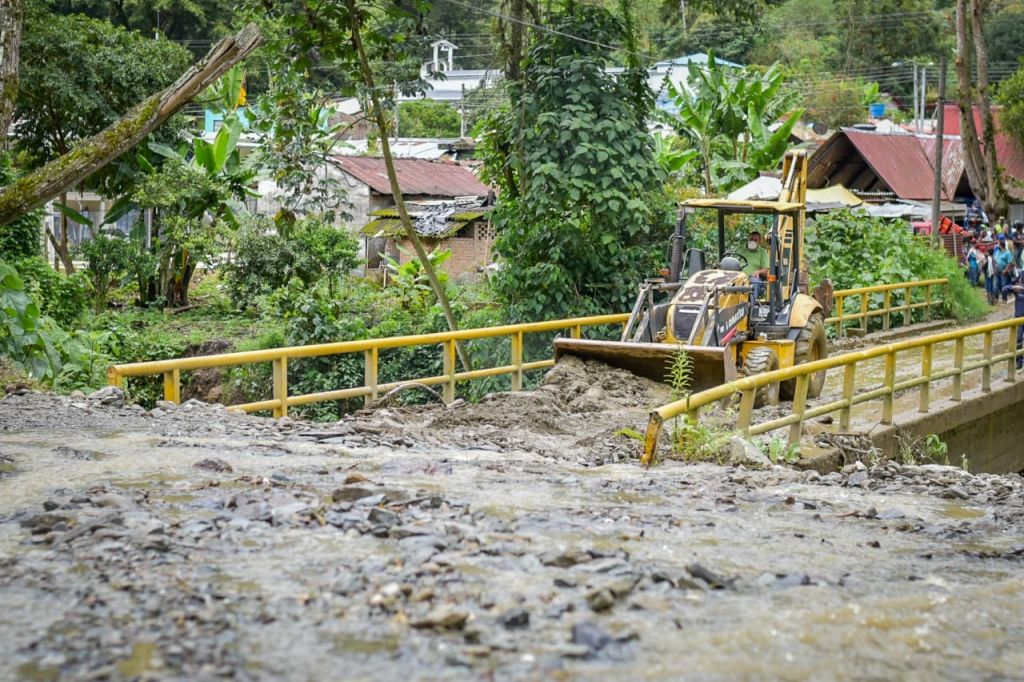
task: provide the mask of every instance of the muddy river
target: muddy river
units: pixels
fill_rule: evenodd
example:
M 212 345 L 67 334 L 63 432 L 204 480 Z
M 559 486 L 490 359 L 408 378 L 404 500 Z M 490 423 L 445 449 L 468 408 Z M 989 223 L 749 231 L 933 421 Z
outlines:
M 598 366 L 570 363 L 555 369 L 538 391 L 448 407 L 378 410 L 333 425 L 235 415 L 197 403 L 151 412 L 106 401 L 23 392 L 0 403 L 0 679 L 56 679 L 635 680 L 1021 679 L 1024 672 L 1024 481 L 1018 476 L 972 475 L 953 467 L 853 464 L 828 476 L 781 467 L 753 468 L 667 461 L 648 471 L 634 462 L 640 445 L 621 430 L 643 427 L 645 410 L 664 398 L 662 388 Z

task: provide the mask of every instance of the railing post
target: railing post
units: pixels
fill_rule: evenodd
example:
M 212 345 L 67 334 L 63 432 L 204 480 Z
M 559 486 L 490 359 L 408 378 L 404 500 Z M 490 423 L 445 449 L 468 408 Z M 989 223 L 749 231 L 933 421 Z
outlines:
M 522 367 L 523 361 L 523 331 L 516 331 L 511 336 L 511 363 L 515 369 L 511 376 L 511 391 L 521 391 L 523 387 L 523 371 Z
M 861 331 L 865 336 L 868 332 L 868 315 L 867 317 L 868 310 L 869 294 L 865 292 L 861 294 L 860 319 Z
M 883 406 L 881 423 L 887 425 L 893 424 L 893 408 L 895 388 L 896 362 L 896 353 L 890 352 L 885 357 L 884 387 L 889 390 L 883 397 Z
M 933 345 L 929 344 L 922 347 L 921 370 L 921 375 L 926 381 L 920 386 L 919 405 L 919 412 L 926 413 L 929 411 L 930 401 L 930 386 L 932 366 L 932 353 Z
M 836 296 L 837 318 L 837 338 L 843 338 L 844 334 L 843 315 L 844 317 L 844 306 L 845 296 Z
M 272 369 L 273 379 L 273 397 L 278 403 L 273 412 L 274 418 L 280 418 L 288 415 L 288 397 L 287 368 L 288 360 L 287 356 L 282 355 L 272 361 L 273 365 Z
M 890 318 L 891 298 L 891 290 L 887 288 L 884 292 L 884 299 L 883 308 L 884 312 L 883 319 L 883 331 L 889 331 L 891 322 Z
M 742 391 L 737 424 L 737 428 L 745 435 L 749 434 L 749 430 L 752 419 L 752 415 L 756 394 L 756 389 L 749 389 Z
M 453 339 L 443 342 L 444 358 L 443 366 L 444 370 L 444 375 L 448 377 L 448 381 L 444 384 L 443 393 L 443 397 L 446 403 L 450 403 L 455 400 L 456 384 L 456 343 Z
M 851 422 L 852 404 L 854 393 L 856 370 L 856 365 L 852 363 L 844 367 L 843 391 L 842 393 L 845 406 L 841 409 L 840 418 L 840 427 L 844 430 L 849 430 Z
M 931 318 L 931 285 L 925 285 L 925 295 L 924 320 L 929 322 Z
M 1017 326 L 1015 325 L 1008 328 L 1009 337 L 1008 338 L 1008 352 L 1010 355 L 1007 365 L 1007 375 L 1006 380 L 1011 383 L 1015 382 L 1016 366 L 1016 349 Z
M 903 325 L 909 327 L 912 323 L 912 310 L 911 306 L 913 301 L 912 291 L 912 287 L 908 286 L 905 290 L 905 301 Z
M 107 379 L 108 385 L 120 388 L 123 388 L 124 384 L 124 377 L 111 365 L 107 370 Z
M 962 384 L 965 342 L 963 337 L 955 339 L 954 367 L 958 371 L 953 377 L 953 381 L 952 400 L 958 402 L 962 400 Z
M 364 351 L 364 385 L 371 390 L 364 400 L 364 405 L 368 406 L 378 398 L 378 382 L 379 350 L 376 346 L 372 348 Z
M 571 338 L 578 339 L 582 338 L 582 325 L 575 325 L 571 327 L 570 332 Z
M 990 331 L 984 334 L 984 342 L 983 351 L 985 362 L 982 371 L 982 391 L 986 393 L 991 392 L 991 379 L 993 344 L 993 333 Z
M 807 374 L 799 376 L 796 380 L 796 389 L 792 407 L 793 413 L 799 417 L 800 420 L 790 426 L 789 437 L 788 441 L 789 445 L 799 445 L 802 427 L 803 414 L 805 410 L 810 378 Z
M 180 404 L 180 370 L 176 368 L 163 373 L 163 386 L 164 400 L 172 402 L 176 404 Z

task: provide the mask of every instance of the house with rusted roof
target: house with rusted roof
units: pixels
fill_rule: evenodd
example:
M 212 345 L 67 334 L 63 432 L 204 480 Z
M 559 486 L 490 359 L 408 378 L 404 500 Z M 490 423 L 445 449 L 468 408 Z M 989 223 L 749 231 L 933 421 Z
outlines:
M 931 203 L 934 192 L 934 164 L 938 146 L 936 136 L 899 132 L 880 132 L 858 126 L 838 131 L 822 144 L 810 158 L 808 170 L 808 187 L 814 189 L 842 185 L 867 202 L 882 203 L 898 200 Z M 946 214 L 952 213 L 951 204 L 962 204 L 973 197 L 965 168 L 964 154 L 959 132 L 959 110 L 955 104 L 946 106 L 942 151 L 941 200 Z M 1008 136 L 1000 134 L 996 136 L 997 158 L 1002 167 L 1011 201 L 1008 220 L 1024 220 L 1024 152 Z
M 482 182 L 468 169 L 454 163 L 435 162 L 421 159 L 399 159 L 394 160 L 399 187 L 406 201 L 418 202 L 427 201 L 451 201 L 459 198 L 484 199 L 493 193 L 492 189 Z M 342 185 L 347 191 L 347 210 L 353 230 L 358 230 L 373 218 L 371 214 L 376 211 L 393 207 L 395 203 L 384 160 L 377 157 L 353 156 L 339 156 L 334 158 L 334 167 L 339 172 Z

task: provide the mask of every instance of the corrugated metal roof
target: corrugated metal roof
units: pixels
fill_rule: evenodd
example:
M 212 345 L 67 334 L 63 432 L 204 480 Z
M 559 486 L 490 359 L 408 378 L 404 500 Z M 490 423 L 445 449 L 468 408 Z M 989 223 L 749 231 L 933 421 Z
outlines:
M 843 184 L 862 195 L 883 196 L 889 192 L 896 197 L 905 200 L 931 201 L 934 187 L 934 161 L 936 138 L 929 136 L 844 129 L 835 133 L 811 158 L 808 179 L 809 188 L 819 188 L 835 184 Z M 943 166 L 942 199 L 953 200 L 964 176 L 964 161 L 961 143 L 957 136 L 943 140 Z
M 416 159 L 394 159 L 400 188 L 404 194 L 448 197 L 471 196 L 485 197 L 492 190 L 469 171 L 461 166 Z M 390 195 L 391 190 L 383 158 L 367 157 L 337 156 L 334 160 L 342 170 L 369 186 L 373 190 L 381 194 Z
M 875 172 L 899 198 L 922 200 L 931 198 L 933 192 L 934 172 L 919 140 L 911 135 L 893 135 L 847 130 L 846 135 L 856 149 Z
M 361 234 L 368 237 L 389 236 L 393 236 L 397 233 L 403 231 L 402 220 L 389 218 L 379 218 L 368 223 L 359 230 Z
M 995 139 L 997 161 L 1004 171 L 1004 177 L 1017 182 L 1007 182 L 1009 193 L 1015 198 L 1024 199 L 1024 188 L 1020 187 L 1020 183 L 1024 183 L 1024 149 L 1014 141 L 1012 137 L 1000 131 L 999 117 L 1001 108 L 997 106 L 992 107 L 997 132 Z M 947 102 L 944 114 L 943 130 L 945 134 L 960 136 L 960 109 L 958 104 Z M 975 124 L 980 137 L 982 128 L 980 111 L 976 106 L 973 111 Z

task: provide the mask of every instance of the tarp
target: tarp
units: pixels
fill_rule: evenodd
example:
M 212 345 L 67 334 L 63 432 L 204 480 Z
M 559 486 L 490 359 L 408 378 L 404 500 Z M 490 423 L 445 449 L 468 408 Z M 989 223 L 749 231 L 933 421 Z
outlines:
M 808 212 L 831 210 L 861 206 L 864 202 L 841 184 L 821 189 L 807 190 L 807 208 Z M 729 194 L 727 199 L 746 201 L 769 200 L 776 200 L 781 192 L 782 186 L 781 179 L 769 176 L 761 176 Z

